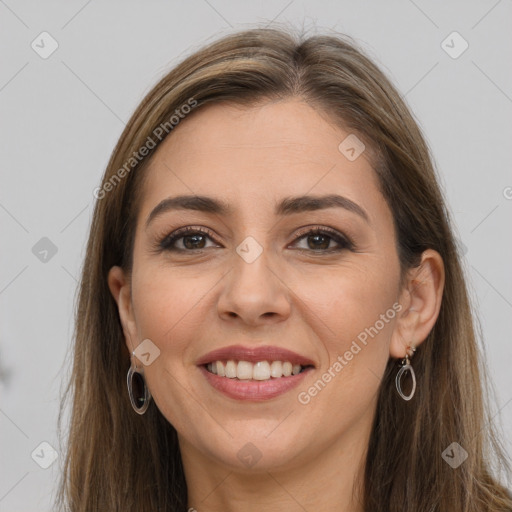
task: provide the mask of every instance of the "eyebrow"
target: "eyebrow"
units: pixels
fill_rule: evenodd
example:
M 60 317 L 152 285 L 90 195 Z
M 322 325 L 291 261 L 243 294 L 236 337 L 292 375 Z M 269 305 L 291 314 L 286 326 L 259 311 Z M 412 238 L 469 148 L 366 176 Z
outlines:
M 334 194 L 322 196 L 314 196 L 308 195 L 284 198 L 275 206 L 275 216 L 282 216 L 309 211 L 313 211 L 337 207 L 342 208 L 356 214 L 365 220 L 369 224 L 371 224 L 367 213 L 361 206 L 346 197 Z M 177 210 L 191 210 L 220 215 L 227 216 L 233 215 L 234 211 L 232 207 L 227 203 L 221 200 L 206 196 L 196 195 L 179 195 L 181 196 L 170 197 L 163 200 L 151 211 L 146 221 L 146 229 L 155 218 L 167 212 Z

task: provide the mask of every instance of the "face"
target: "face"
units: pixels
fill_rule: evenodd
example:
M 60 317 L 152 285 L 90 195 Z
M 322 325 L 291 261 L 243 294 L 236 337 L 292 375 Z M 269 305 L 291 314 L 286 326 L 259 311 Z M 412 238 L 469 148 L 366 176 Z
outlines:
M 203 108 L 181 122 L 157 150 L 147 171 L 147 180 L 142 193 L 134 245 L 133 270 L 129 281 L 112 272 L 110 284 L 118 277 L 122 295 L 127 298 L 120 312 L 130 354 L 142 340 L 149 339 L 160 354 L 144 369 L 147 383 L 157 407 L 178 432 L 183 458 L 201 458 L 226 467 L 244 469 L 254 459 L 262 469 L 293 468 L 336 446 L 337 441 L 368 433 L 376 405 L 376 394 L 395 339 L 400 297 L 399 268 L 392 214 L 378 188 L 377 178 L 364 152 L 353 161 L 337 148 L 349 134 L 297 98 L 250 107 L 214 105 Z M 175 208 L 167 199 L 183 195 L 205 196 L 209 200 L 182 202 Z M 342 197 L 329 202 L 320 200 L 329 195 Z M 214 201 L 226 207 L 226 212 L 212 207 Z M 320 199 L 294 201 L 301 196 Z

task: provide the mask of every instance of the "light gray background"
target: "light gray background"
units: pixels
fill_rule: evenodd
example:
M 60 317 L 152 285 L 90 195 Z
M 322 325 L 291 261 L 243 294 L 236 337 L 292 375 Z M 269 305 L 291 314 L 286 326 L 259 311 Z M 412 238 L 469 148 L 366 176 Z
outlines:
M 511 143 L 512 139 L 512 0 L 450 1 L 272 1 L 194 0 L 186 3 L 174 1 L 30 1 L 0 0 L 0 40 L 3 58 L 0 70 L 1 158 L 0 218 L 1 222 L 0 309 L 2 315 L 0 337 L 0 511 L 50 511 L 62 456 L 45 471 L 30 456 L 43 440 L 58 449 L 56 421 L 62 383 L 67 374 L 66 352 L 71 345 L 73 302 L 93 207 L 93 189 L 97 186 L 111 152 L 129 116 L 157 79 L 187 54 L 220 35 L 259 24 L 289 24 L 309 28 L 309 33 L 337 30 L 356 37 L 393 80 L 413 110 L 433 150 L 460 241 L 466 247 L 465 264 L 475 307 L 480 313 L 488 364 L 497 392 L 496 414 L 507 440 L 507 450 L 512 454 L 512 339 L 512 244 L 510 236 L 512 205 Z M 30 46 L 43 30 L 49 32 L 60 46 L 48 59 L 42 59 Z M 440 43 L 455 30 L 469 43 L 469 48 L 455 60 L 444 51 Z M 59 251 L 42 263 L 31 250 L 42 237 L 49 237 Z

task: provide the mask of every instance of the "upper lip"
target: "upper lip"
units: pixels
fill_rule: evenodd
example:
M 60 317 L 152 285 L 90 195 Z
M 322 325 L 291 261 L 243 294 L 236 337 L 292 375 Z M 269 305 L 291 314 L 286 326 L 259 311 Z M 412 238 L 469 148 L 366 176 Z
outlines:
M 249 347 L 245 347 L 241 345 L 233 345 L 211 351 L 198 359 L 196 363 L 198 366 L 207 364 L 216 361 L 224 361 L 229 360 L 246 361 L 254 363 L 262 361 L 287 361 L 293 364 L 299 364 L 302 366 L 315 366 L 312 360 L 294 352 L 286 349 L 274 346 Z

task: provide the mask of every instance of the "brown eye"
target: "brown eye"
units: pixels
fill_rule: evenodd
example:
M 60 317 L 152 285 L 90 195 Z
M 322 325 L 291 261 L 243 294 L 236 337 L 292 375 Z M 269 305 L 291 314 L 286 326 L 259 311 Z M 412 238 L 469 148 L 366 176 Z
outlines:
M 331 241 L 333 240 L 332 237 L 318 233 L 314 233 L 316 234 L 311 234 L 306 237 L 309 247 L 314 250 L 317 249 L 328 249 Z
M 306 240 L 306 247 L 299 247 L 299 249 L 318 253 L 326 253 L 339 252 L 346 249 L 353 250 L 354 246 L 350 239 L 334 230 L 318 227 L 301 232 L 296 240 L 295 244 L 299 241 Z M 207 243 L 208 239 L 215 241 L 209 231 L 203 229 L 191 227 L 187 227 L 179 229 L 163 238 L 158 244 L 159 249 L 172 252 L 189 252 L 200 251 L 208 248 Z
M 298 248 L 317 252 L 337 252 L 346 249 L 352 250 L 354 246 L 350 240 L 334 230 L 323 228 L 314 228 L 302 234 L 296 240 L 296 242 L 305 239 L 306 241 L 307 247 Z M 339 246 L 337 247 L 332 247 L 331 245 L 333 241 Z
M 167 236 L 159 243 L 159 247 L 164 250 L 171 251 L 179 251 L 190 252 L 196 250 L 201 250 L 206 248 L 206 239 L 211 239 L 210 232 L 201 229 L 188 227 L 176 231 Z M 182 247 L 176 247 L 176 242 L 181 241 Z

